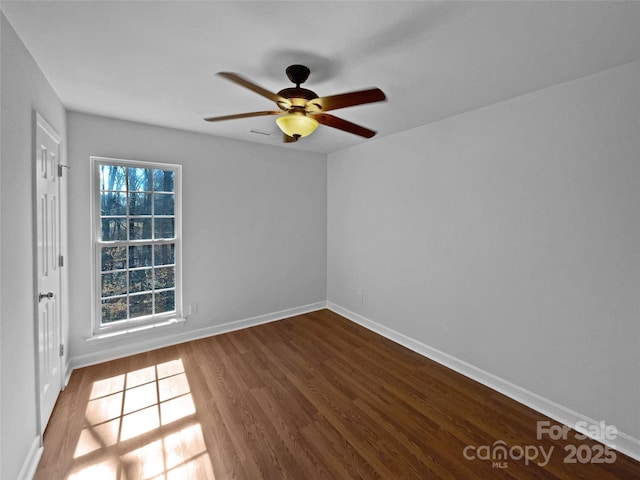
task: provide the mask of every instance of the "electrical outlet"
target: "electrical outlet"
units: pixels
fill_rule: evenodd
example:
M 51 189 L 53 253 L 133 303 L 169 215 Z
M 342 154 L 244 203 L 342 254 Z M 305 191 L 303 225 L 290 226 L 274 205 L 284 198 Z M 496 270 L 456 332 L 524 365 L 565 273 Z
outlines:
M 357 292 L 358 298 L 358 302 L 362 304 L 363 302 L 364 304 L 364 292 L 360 291 Z

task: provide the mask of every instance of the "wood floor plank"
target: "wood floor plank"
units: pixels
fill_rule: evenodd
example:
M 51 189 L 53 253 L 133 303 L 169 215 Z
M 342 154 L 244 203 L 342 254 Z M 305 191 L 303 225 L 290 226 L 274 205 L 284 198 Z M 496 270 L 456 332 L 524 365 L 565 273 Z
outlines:
M 565 463 L 566 448 L 583 445 L 588 454 L 604 447 L 591 440 L 578 440 L 571 431 L 566 440 L 536 439 L 536 422 L 553 420 L 368 330 L 327 309 L 76 370 L 64 392 L 60 394 L 44 438 L 45 447 L 35 480 L 133 480 L 195 479 L 199 480 L 432 479 L 590 479 L 607 480 L 640 478 L 640 463 L 615 451 L 614 463 Z M 479 446 L 490 448 L 501 443 L 509 447 L 533 447 L 553 451 L 547 463 L 509 457 L 499 464 L 479 457 Z M 470 447 L 476 458 L 465 458 L 465 449 Z

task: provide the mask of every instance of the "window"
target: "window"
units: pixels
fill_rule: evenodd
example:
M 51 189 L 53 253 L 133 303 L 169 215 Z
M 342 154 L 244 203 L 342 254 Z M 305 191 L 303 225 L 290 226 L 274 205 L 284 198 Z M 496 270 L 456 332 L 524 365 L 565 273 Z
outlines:
M 176 318 L 181 316 L 180 253 L 180 166 L 92 157 L 94 185 L 95 317 L 95 331 L 102 333 L 118 330 L 130 330 Z

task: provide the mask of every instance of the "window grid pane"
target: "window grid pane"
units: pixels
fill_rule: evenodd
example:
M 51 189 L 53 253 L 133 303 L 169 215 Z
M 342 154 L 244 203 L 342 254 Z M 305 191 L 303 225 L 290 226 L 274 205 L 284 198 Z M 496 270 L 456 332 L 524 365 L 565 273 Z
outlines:
M 166 241 L 175 238 L 175 171 L 140 167 L 128 167 L 104 164 L 99 166 L 100 176 L 100 210 L 101 224 L 99 245 L 100 267 L 101 325 L 172 312 L 176 310 L 175 257 L 175 243 Z

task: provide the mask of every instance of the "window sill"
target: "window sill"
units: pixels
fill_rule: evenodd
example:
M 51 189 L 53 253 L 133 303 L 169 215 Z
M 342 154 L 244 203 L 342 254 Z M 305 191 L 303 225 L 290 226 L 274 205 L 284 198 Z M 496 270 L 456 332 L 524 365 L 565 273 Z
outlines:
M 161 330 L 182 325 L 186 322 L 186 318 L 175 318 L 135 327 L 109 332 L 97 333 L 90 337 L 86 338 L 86 343 L 103 343 L 139 335 L 147 334 L 151 331 Z

